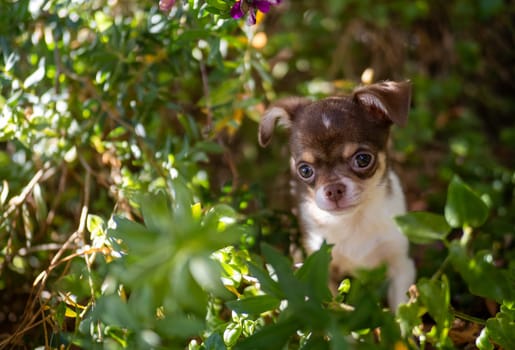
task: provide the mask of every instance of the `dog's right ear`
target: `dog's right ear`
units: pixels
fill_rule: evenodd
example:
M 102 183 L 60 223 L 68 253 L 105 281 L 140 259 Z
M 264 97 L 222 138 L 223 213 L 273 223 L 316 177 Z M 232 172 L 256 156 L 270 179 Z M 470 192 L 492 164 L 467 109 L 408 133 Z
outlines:
M 295 116 L 300 110 L 311 102 L 309 99 L 298 97 L 290 97 L 278 101 L 269 108 L 262 117 L 259 124 L 258 139 L 259 143 L 262 147 L 266 147 L 270 143 L 276 124 L 286 128 L 290 128 Z

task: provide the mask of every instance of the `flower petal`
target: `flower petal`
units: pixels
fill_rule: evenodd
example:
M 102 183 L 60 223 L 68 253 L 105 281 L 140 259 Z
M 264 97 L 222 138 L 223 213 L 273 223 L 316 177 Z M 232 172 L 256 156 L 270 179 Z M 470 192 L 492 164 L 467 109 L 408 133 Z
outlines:
M 246 23 L 250 26 L 251 25 L 255 25 L 256 23 L 256 9 L 254 8 L 250 8 L 249 11 Z
M 272 4 L 270 1 L 264 0 L 255 0 L 252 6 L 256 8 L 260 11 L 264 13 L 267 13 L 270 9 Z
M 241 7 L 241 1 L 237 1 L 233 6 L 230 11 L 230 14 L 232 18 L 237 19 L 242 18 L 244 15 L 244 13 Z
M 175 0 L 160 0 L 159 3 L 159 9 L 166 12 L 171 10 L 171 9 L 174 5 L 175 4 Z

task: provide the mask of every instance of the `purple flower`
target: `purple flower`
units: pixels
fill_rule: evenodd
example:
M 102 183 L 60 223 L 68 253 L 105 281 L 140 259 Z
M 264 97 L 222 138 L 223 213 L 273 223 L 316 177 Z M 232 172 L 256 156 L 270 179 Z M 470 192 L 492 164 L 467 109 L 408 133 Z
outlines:
M 256 14 L 258 10 L 266 14 L 270 9 L 272 5 L 278 5 L 283 0 L 238 0 L 231 9 L 230 14 L 232 18 L 237 19 L 242 18 L 248 11 L 247 24 L 250 25 L 254 25 L 256 22 Z
M 159 8 L 160 10 L 165 12 L 169 12 L 175 3 L 176 0 L 160 0 L 159 3 Z

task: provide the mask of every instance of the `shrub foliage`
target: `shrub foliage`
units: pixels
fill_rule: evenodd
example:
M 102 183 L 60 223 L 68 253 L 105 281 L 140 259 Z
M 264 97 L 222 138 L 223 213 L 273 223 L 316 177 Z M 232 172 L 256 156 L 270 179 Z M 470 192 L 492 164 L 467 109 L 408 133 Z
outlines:
M 267 6 L 249 0 L 161 1 L 162 12 L 157 1 L 13 0 L 0 2 L 0 348 L 213 349 L 340 349 L 515 348 L 515 259 L 513 238 L 515 223 L 515 160 L 513 4 L 501 1 L 384 1 L 380 0 L 272 1 L 268 14 L 261 13 Z M 361 272 L 341 283 L 338 295 L 332 296 L 327 285 L 331 246 L 325 245 L 295 268 L 286 252 L 298 230 L 288 202 L 286 154 L 280 141 L 263 151 L 256 146 L 256 122 L 268 103 L 281 96 L 302 95 L 317 97 L 347 92 L 360 82 L 408 78 L 414 83 L 413 106 L 408 127 L 394 130 L 393 155 L 404 183 L 411 212 L 395 220 L 411 241 L 418 270 L 417 286 L 410 291 L 410 300 L 394 313 L 384 308 L 385 268 Z M 257 22 L 233 18 L 235 5 L 248 16 L 257 9 Z

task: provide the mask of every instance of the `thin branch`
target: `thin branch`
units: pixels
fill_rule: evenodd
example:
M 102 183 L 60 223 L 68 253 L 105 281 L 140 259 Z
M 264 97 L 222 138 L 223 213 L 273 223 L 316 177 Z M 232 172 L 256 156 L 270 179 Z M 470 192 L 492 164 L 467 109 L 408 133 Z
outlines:
M 455 317 L 459 318 L 463 320 L 479 324 L 480 325 L 486 325 L 486 321 L 482 319 L 469 315 L 459 311 L 455 310 L 451 308 L 451 310 Z
M 20 194 L 10 199 L 7 210 L 4 212 L 0 218 L 0 225 L 15 211 L 17 207 L 24 203 L 26 199 L 33 189 L 36 184 L 44 177 L 48 176 L 47 172 L 50 172 L 54 170 L 48 165 L 45 165 L 43 168 L 36 172 L 36 173 L 27 185 L 23 189 Z
M 200 60 L 200 69 L 202 81 L 203 91 L 205 99 L 205 104 L 207 116 L 207 121 L 205 131 L 206 134 L 209 134 L 213 129 L 213 115 L 211 103 L 209 84 L 207 70 L 204 62 Z
M 13 334 L 6 339 L 0 342 L 0 349 L 10 344 L 14 344 L 29 330 L 33 328 L 38 321 L 37 318 L 40 313 L 44 313 L 44 309 L 46 302 L 41 305 L 41 294 L 46 286 L 46 282 L 51 273 L 58 265 L 73 258 L 68 256 L 61 259 L 62 255 L 71 248 L 72 244 L 78 239 L 84 240 L 84 235 L 89 208 L 90 194 L 91 173 L 86 168 L 84 196 L 82 209 L 78 228 L 64 243 L 51 260 L 49 265 L 46 270 L 39 274 L 34 281 L 31 296 L 25 308 L 24 317 Z M 40 170 L 18 197 L 15 201 L 11 200 L 14 204 L 20 205 L 24 201 L 30 191 L 39 180 L 43 176 L 44 172 Z M 40 303 L 40 307 L 37 312 L 33 312 L 38 302 Z M 47 323 L 47 319 L 43 317 L 43 322 Z M 72 254 L 73 257 L 78 254 Z

